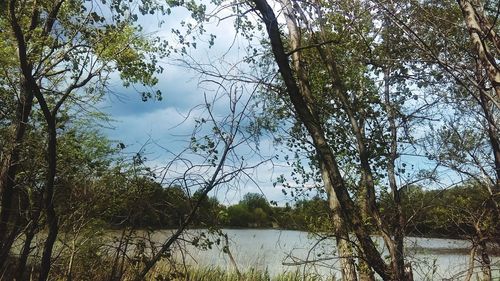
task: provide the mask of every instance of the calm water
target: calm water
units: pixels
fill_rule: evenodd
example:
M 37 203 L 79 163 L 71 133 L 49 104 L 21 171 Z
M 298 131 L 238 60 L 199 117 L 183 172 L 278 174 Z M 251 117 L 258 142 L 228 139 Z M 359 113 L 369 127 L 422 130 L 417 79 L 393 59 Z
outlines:
M 229 248 L 240 271 L 256 268 L 267 271 L 272 275 L 289 271 L 299 271 L 303 274 L 308 276 L 316 274 L 323 276 L 339 275 L 338 266 L 339 262 L 332 253 L 335 243 L 333 239 L 327 239 L 320 241 L 318 236 L 313 236 L 305 232 L 284 230 L 225 229 L 229 239 Z M 452 280 L 462 280 L 467 269 L 468 261 L 467 249 L 469 245 L 468 241 L 446 239 L 424 238 L 408 238 L 405 244 L 412 263 L 416 280 L 439 280 L 456 277 Z M 211 249 L 201 250 L 193 246 L 188 242 L 181 242 L 178 246 L 186 249 L 183 255 L 177 253 L 179 258 L 183 257 L 188 264 L 204 266 L 216 266 L 230 270 L 234 269 L 227 254 L 223 253 L 222 249 L 225 243 L 223 239 L 220 245 L 214 244 Z M 164 241 L 172 231 L 166 230 L 153 233 L 152 239 L 159 242 Z M 497 256 L 492 258 L 495 280 L 500 280 L 500 260 Z M 187 240 L 197 237 L 207 230 L 189 230 Z M 212 241 L 216 241 L 218 236 L 208 234 L 207 237 Z M 382 245 L 381 241 L 377 241 Z

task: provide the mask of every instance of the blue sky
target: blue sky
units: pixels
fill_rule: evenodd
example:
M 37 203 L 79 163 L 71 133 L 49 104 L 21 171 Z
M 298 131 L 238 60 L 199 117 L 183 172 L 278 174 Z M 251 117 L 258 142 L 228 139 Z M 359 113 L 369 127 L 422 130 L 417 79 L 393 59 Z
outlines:
M 153 100 L 143 102 L 140 95 L 133 90 L 123 88 L 118 80 L 114 82 L 112 88 L 115 93 L 107 95 L 99 107 L 103 112 L 108 113 L 115 121 L 111 124 L 115 129 L 105 129 L 104 132 L 113 140 L 123 142 L 127 147 L 126 152 L 134 153 L 144 148 L 149 161 L 147 164 L 152 167 L 163 167 L 172 159 L 172 155 L 177 153 L 188 147 L 191 135 L 195 126 L 195 119 L 201 116 L 203 110 L 192 110 L 203 103 L 204 95 L 211 97 L 218 94 L 215 84 L 205 83 L 200 83 L 200 74 L 179 65 L 182 57 L 174 55 L 161 62 L 165 70 L 159 77 L 157 88 L 163 92 L 163 100 L 159 101 Z M 197 49 L 188 50 L 190 58 L 202 63 L 212 64 L 226 71 L 232 67 L 231 63 L 240 61 L 245 54 L 246 40 L 235 37 L 235 31 L 229 19 L 222 24 L 207 25 L 207 34 L 216 34 L 215 47 L 209 49 L 206 40 L 199 41 Z M 283 195 L 280 186 L 274 187 L 273 182 L 282 174 L 288 176 L 291 170 L 282 162 L 278 160 L 273 163 L 266 163 L 251 173 L 251 180 L 244 181 L 238 186 L 226 186 L 217 189 L 212 195 L 217 196 L 219 200 L 227 204 L 237 203 L 246 192 L 263 192 L 269 200 L 276 201 L 283 205 L 292 199 Z M 140 23 L 144 26 L 145 33 L 161 37 L 168 40 L 170 44 L 175 44 L 175 40 L 171 34 L 171 28 L 180 28 L 180 21 L 190 21 L 190 14 L 180 9 L 174 9 L 172 15 L 165 17 L 163 25 L 158 27 L 158 16 L 150 16 L 140 19 Z M 277 153 L 282 149 L 275 147 L 269 138 L 263 138 L 260 144 L 261 151 L 267 158 Z M 405 161 L 415 165 L 415 170 L 431 166 L 420 158 L 406 157 Z M 218 117 L 224 116 L 227 112 L 227 105 L 221 102 L 217 104 L 215 112 Z M 261 160 L 255 157 L 246 160 L 248 164 L 252 165 Z M 238 151 L 246 156 L 251 149 L 247 148 Z M 169 152 L 162 149 L 167 148 Z
M 103 111 L 107 112 L 115 120 L 112 124 L 115 129 L 108 129 L 104 131 L 112 140 L 121 141 L 127 146 L 126 152 L 135 153 L 141 149 L 145 149 L 145 154 L 148 159 L 147 165 L 157 168 L 165 166 L 172 159 L 173 155 L 188 147 L 191 135 L 195 126 L 194 119 L 201 116 L 202 112 L 192 108 L 199 104 L 199 98 L 204 95 L 197 89 L 188 90 L 194 87 L 186 81 L 184 90 L 181 86 L 179 91 L 166 94 L 163 101 L 154 101 L 142 102 L 139 96 L 132 95 L 127 99 L 118 100 L 110 96 L 103 105 Z M 222 188 L 217 189 L 217 193 L 211 194 L 217 196 L 219 200 L 227 204 L 237 203 L 246 192 L 263 192 L 269 200 L 275 200 L 284 204 L 287 199 L 283 197 L 281 190 L 272 186 L 273 181 L 282 173 L 287 173 L 287 168 L 276 166 L 266 162 L 261 168 L 251 171 L 251 178 L 256 181 L 257 185 L 249 180 L 244 180 L 244 184 L 240 184 L 238 189 L 232 188 L 226 190 Z M 270 139 L 264 139 L 258 144 L 262 152 L 268 157 L 275 153 L 275 149 Z M 250 156 L 247 162 L 251 166 L 262 159 Z M 243 147 L 238 152 L 243 155 L 250 155 L 249 148 Z M 183 99 L 169 99 L 169 96 L 177 96 Z M 167 148 L 171 153 L 167 152 L 162 148 Z
M 195 119 L 204 114 L 202 109 L 194 109 L 204 102 L 204 94 L 209 98 L 220 94 L 214 84 L 206 83 L 200 83 L 200 74 L 178 65 L 180 57 L 173 56 L 161 62 L 165 70 L 159 77 L 159 83 L 156 88 L 161 90 L 163 95 L 162 101 L 152 100 L 143 103 L 140 95 L 133 89 L 129 89 L 122 87 L 118 79 L 114 79 L 111 86 L 113 93 L 108 94 L 98 108 L 109 115 L 115 121 L 111 123 L 113 129 L 102 129 L 110 139 L 124 143 L 127 147 L 126 152 L 131 153 L 144 149 L 148 160 L 147 165 L 154 168 L 163 167 L 172 160 L 173 155 L 183 150 L 189 146 L 191 134 L 195 126 Z M 250 178 L 242 180 L 238 186 L 232 185 L 221 187 L 214 191 L 212 195 L 216 196 L 226 204 L 233 204 L 238 202 L 246 192 L 263 192 L 269 200 L 278 201 L 282 206 L 291 199 L 284 197 L 279 187 L 274 187 L 273 183 L 278 176 L 283 173 L 288 173 L 288 168 L 268 162 L 251 172 Z M 212 63 L 226 69 L 228 61 L 240 61 L 244 54 L 244 46 L 239 44 L 238 40 L 234 41 L 235 33 L 233 26 L 227 23 L 223 26 L 212 26 L 208 28 L 208 33 L 213 33 L 217 36 L 215 47 L 210 49 L 207 43 L 200 42 L 197 49 L 190 50 L 189 54 L 193 59 L 206 63 Z M 169 31 L 173 28 L 177 28 L 181 20 L 189 20 L 189 14 L 176 8 L 171 16 L 167 16 L 161 28 L 158 27 L 156 16 L 150 16 L 140 20 L 146 33 L 164 38 L 176 44 Z M 259 146 L 264 157 L 269 157 L 277 152 L 270 139 L 263 138 Z M 216 117 L 224 117 L 227 113 L 227 105 L 222 101 L 217 104 L 214 110 Z M 252 155 L 245 163 L 252 165 L 262 160 Z M 238 151 L 243 155 L 249 155 L 251 150 L 243 147 Z M 245 92 L 244 97 L 249 97 Z

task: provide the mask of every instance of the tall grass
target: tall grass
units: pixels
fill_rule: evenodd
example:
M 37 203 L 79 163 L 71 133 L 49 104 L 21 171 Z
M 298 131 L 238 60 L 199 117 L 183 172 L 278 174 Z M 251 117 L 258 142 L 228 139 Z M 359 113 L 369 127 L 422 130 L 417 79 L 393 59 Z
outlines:
M 150 276 L 151 280 L 157 280 L 188 281 L 323 281 L 321 280 L 335 281 L 335 278 L 329 279 L 321 278 L 317 276 L 303 276 L 299 271 L 283 273 L 272 277 L 267 271 L 252 269 L 242 272 L 240 276 L 234 271 L 229 271 L 216 267 L 188 267 L 184 272 L 170 273 L 165 275 L 157 271 L 153 274 L 157 276 Z

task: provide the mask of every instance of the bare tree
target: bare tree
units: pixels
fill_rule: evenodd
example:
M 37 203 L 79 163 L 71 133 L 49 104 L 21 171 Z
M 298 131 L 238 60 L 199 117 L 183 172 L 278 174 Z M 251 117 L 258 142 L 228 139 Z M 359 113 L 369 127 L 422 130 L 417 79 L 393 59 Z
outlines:
M 252 141 L 254 136 L 248 132 L 249 119 L 252 113 L 249 107 L 254 92 L 249 93 L 232 85 L 226 89 L 222 84 L 217 92 L 211 99 L 205 93 L 205 103 L 197 109 L 192 109 L 192 114 L 196 114 L 195 118 L 197 125 L 192 136 L 189 149 L 175 156 L 163 170 L 164 184 L 181 186 L 189 193 L 196 191 L 199 195 L 196 200 L 191 203 L 191 210 L 174 232 L 149 259 L 145 261 L 143 266 L 135 275 L 134 280 L 143 280 L 155 265 L 168 253 L 193 222 L 202 203 L 208 199 L 208 194 L 215 190 L 221 191 L 226 188 L 235 188 L 240 182 L 251 181 L 251 175 L 259 165 L 270 159 L 261 159 L 258 155 L 250 156 L 257 152 L 253 147 Z M 227 107 L 220 106 L 227 103 Z M 242 153 L 248 156 L 243 157 Z

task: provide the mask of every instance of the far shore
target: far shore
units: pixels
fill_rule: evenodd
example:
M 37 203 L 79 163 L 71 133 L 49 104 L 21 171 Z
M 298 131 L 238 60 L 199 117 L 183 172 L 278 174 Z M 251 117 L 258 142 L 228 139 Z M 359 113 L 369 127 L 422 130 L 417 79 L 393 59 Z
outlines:
M 455 254 L 468 255 L 470 251 L 470 247 L 453 248 L 443 247 L 435 247 L 431 248 L 416 246 L 407 246 L 406 248 L 416 253 L 439 254 L 443 255 L 448 254 Z M 296 229 L 277 228 L 267 227 L 225 227 L 221 228 L 215 228 L 223 231 L 226 230 L 236 230 L 263 231 L 267 230 L 282 231 L 292 231 L 308 233 L 308 231 Z M 406 238 L 433 239 L 438 239 L 460 241 L 465 241 L 470 243 L 470 239 L 463 237 L 456 236 L 452 237 L 448 237 L 443 235 L 423 235 L 411 234 L 406 236 Z M 500 245 L 490 242 L 488 245 L 488 251 L 491 256 L 500 257 Z M 146 231 L 175 231 L 175 228 L 139 228 L 134 230 L 139 232 Z M 186 230 L 209 230 L 209 228 L 199 227 L 194 227 Z M 124 228 L 109 228 L 113 231 L 120 231 Z M 375 234 L 374 236 L 379 236 Z

